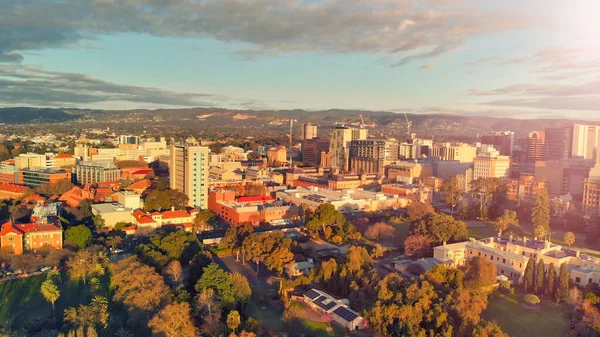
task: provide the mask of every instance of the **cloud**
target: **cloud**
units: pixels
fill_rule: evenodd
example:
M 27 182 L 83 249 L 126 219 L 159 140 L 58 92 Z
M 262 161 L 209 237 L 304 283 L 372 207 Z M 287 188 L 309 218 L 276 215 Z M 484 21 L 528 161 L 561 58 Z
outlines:
M 484 57 L 486 58 L 481 58 L 467 63 L 464 65 L 470 66 L 486 63 L 499 60 L 501 59 L 498 57 Z
M 24 66 L 0 66 L 0 103 L 9 104 L 18 103 L 39 106 L 75 106 L 103 102 L 127 102 L 162 105 L 167 106 L 202 106 L 207 107 L 216 106 L 217 101 L 228 101 L 223 97 L 209 94 L 193 93 L 179 93 L 156 88 L 112 83 L 83 74 L 50 71 Z
M 126 1 L 100 0 L 24 1 L 8 0 L 0 3 L 0 48 L 6 56 L 27 51 L 78 45 L 106 34 L 131 33 L 146 34 L 162 37 L 191 37 L 208 38 L 226 42 L 240 42 L 252 46 L 248 51 L 241 51 L 237 54 L 256 54 L 255 50 L 271 53 L 303 52 L 383 54 L 400 54 L 396 66 L 420 59 L 432 58 L 457 48 L 469 37 L 525 26 L 527 21 L 513 13 L 492 11 L 457 1 L 431 1 L 425 6 L 411 0 L 335 0 L 319 1 L 239 0 L 225 1 L 221 0 L 185 1 L 134 0 Z M 4 56 L 4 61 L 16 59 Z
M 435 63 L 427 63 L 420 66 L 421 71 L 422 70 L 429 70 L 433 69 L 436 65 Z
M 15 53 L 4 53 L 0 50 L 0 63 L 19 63 L 23 60 L 23 56 L 21 54 Z
M 486 105 L 536 108 L 542 109 L 563 110 L 573 110 L 590 111 L 590 117 L 594 117 L 597 118 L 597 113 L 600 109 L 600 96 L 586 96 L 577 98 L 571 97 L 551 97 L 529 98 L 521 98 L 501 100 L 498 100 L 482 103 Z

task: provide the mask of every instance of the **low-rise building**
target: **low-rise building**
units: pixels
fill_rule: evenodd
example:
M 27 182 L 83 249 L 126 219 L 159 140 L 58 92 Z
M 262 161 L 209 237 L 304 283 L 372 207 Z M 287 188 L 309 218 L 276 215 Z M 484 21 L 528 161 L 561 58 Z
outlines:
M 285 270 L 288 276 L 291 277 L 305 276 L 309 274 L 314 268 L 314 264 L 310 261 L 302 261 L 300 262 L 293 262 L 286 265 Z
M 132 218 L 131 222 L 139 227 L 137 228 L 144 227 L 156 228 L 163 227 L 169 227 L 191 231 L 193 227 L 193 223 L 194 219 L 199 212 L 199 209 L 191 208 L 184 210 L 175 210 L 173 207 L 172 210 L 160 212 L 145 212 L 139 208 L 131 214 Z
M 0 199 L 17 199 L 23 197 L 26 191 L 27 191 L 27 187 L 22 185 L 0 183 Z
M 59 181 L 71 181 L 71 173 L 66 171 L 63 169 L 51 169 L 47 168 L 45 169 L 29 169 L 23 170 L 18 173 L 19 179 L 19 184 L 27 186 L 33 188 L 39 187 L 44 184 L 53 184 Z
M 534 176 L 521 176 L 520 179 L 508 179 L 506 184 L 507 190 L 507 197 L 509 200 L 513 200 L 531 202 L 535 200 L 535 197 L 540 190 L 547 188 L 547 182 L 536 181 Z
M 431 203 L 433 194 L 431 188 L 428 186 L 423 185 L 401 184 L 383 184 L 381 188 L 382 193 L 393 194 L 400 196 L 412 201 L 423 203 Z
M 345 328 L 351 331 L 367 328 L 368 322 L 355 311 L 349 307 L 349 301 L 346 299 L 337 299 L 325 292 L 315 289 L 311 289 L 303 294 L 303 299 L 306 304 L 314 310 L 324 313 L 330 316 L 332 319 Z
M 130 223 L 132 219 L 131 216 L 133 209 L 131 208 L 127 208 L 120 204 L 116 202 L 112 203 L 106 203 L 92 204 L 92 214 L 100 217 L 105 221 L 105 226 L 109 228 L 113 228 L 117 223 L 121 222 Z
M 315 208 L 324 203 L 330 203 L 338 210 L 342 212 L 367 211 L 374 211 L 396 207 L 404 207 L 408 204 L 408 200 L 397 195 L 368 191 L 361 189 L 334 190 L 321 188 L 311 186 L 309 187 L 299 187 L 292 189 L 277 191 L 276 196 L 278 200 L 282 200 L 299 206 L 305 204 Z
M 276 220 L 287 219 L 295 220 L 300 218 L 301 211 L 299 207 L 292 205 L 285 205 L 280 203 L 276 203 L 274 199 L 267 196 L 245 197 L 236 198 L 234 191 L 222 191 L 214 190 L 209 192 L 209 209 L 222 219 L 234 225 L 246 223 L 250 223 L 255 226 Z
M 11 221 L 5 223 L 1 226 L 0 235 L 0 248 L 9 249 L 14 255 L 19 255 L 26 251 L 36 252 L 40 249 L 46 247 L 57 249 L 63 249 L 63 232 L 59 222 L 56 218 L 54 223 L 49 223 L 45 221 L 38 223 L 30 223 L 16 224 Z

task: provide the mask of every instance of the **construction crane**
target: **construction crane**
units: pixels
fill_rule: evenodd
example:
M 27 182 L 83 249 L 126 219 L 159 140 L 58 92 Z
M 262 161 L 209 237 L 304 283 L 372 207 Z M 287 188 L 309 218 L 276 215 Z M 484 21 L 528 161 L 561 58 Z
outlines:
M 404 112 L 404 114 L 407 124 L 407 134 L 410 138 L 411 137 L 410 128 L 411 130 L 412 123 L 408 118 L 406 112 Z

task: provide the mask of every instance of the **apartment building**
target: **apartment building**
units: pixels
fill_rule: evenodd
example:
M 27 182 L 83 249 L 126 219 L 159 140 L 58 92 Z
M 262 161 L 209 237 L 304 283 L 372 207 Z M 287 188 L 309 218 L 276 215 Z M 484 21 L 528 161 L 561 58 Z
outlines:
M 349 168 L 351 172 L 355 174 L 364 173 L 376 173 L 383 174 L 386 166 L 398 160 L 398 142 L 394 139 L 369 139 L 365 140 L 353 140 L 350 142 L 349 163 Z
M 347 171 L 349 168 L 349 163 L 350 143 L 354 140 L 363 140 L 367 139 L 367 129 L 359 128 L 353 128 L 345 126 L 338 126 L 331 132 L 330 147 L 330 164 L 332 168 L 336 168 L 343 171 Z
M 473 179 L 474 180 L 481 178 L 499 178 L 504 180 L 510 177 L 511 162 L 510 157 L 500 155 L 500 152 L 491 146 L 482 146 L 477 156 L 474 160 Z
M 189 199 L 189 206 L 204 209 L 208 208 L 209 167 L 209 157 L 210 151 L 209 147 L 197 146 L 174 145 L 171 147 L 170 178 L 170 182 L 171 188 L 186 194 Z
M 1 226 L 0 233 L 0 248 L 11 250 L 16 255 L 20 255 L 27 251 L 36 252 L 40 249 L 46 247 L 57 249 L 63 249 L 63 231 L 57 219 L 55 223 L 46 223 L 48 222 L 18 224 L 8 221 Z

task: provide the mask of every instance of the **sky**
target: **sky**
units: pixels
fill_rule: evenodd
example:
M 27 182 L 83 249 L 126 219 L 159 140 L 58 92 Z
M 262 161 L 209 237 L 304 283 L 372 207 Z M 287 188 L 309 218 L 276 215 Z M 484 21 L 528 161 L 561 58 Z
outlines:
M 564 118 L 600 120 L 600 0 L 198 0 L 0 0 L 0 106 L 74 107 L 108 109 L 203 107 L 246 109 L 354 109 L 417 113 L 441 113 L 521 118 Z

